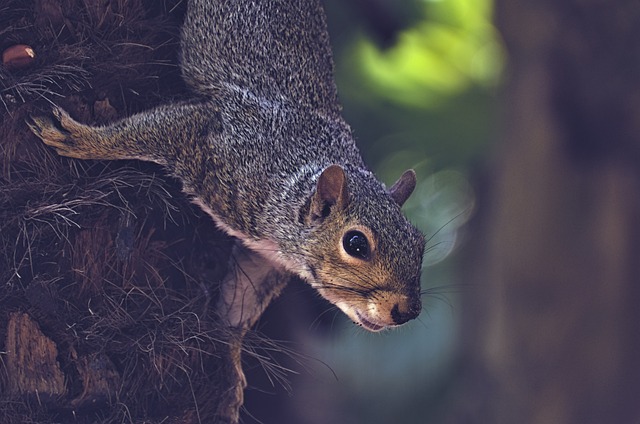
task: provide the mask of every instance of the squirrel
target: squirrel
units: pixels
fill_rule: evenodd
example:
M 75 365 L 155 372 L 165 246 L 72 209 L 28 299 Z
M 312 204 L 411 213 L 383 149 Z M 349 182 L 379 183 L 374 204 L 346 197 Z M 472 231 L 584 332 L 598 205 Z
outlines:
M 180 59 L 181 75 L 193 94 L 191 101 L 167 104 L 104 126 L 82 125 L 59 107 L 53 107 L 53 117 L 32 117 L 28 123 L 32 131 L 59 154 L 70 158 L 107 160 L 134 159 L 159 163 L 182 182 L 184 192 L 215 221 L 218 227 L 237 239 L 230 271 L 222 283 L 218 310 L 230 328 L 236 328 L 241 338 L 293 274 L 301 277 L 357 324 L 372 332 L 397 326 L 417 317 L 421 310 L 420 277 L 426 238 L 405 217 L 400 209 L 417 185 L 415 171 L 408 170 L 388 189 L 364 164 L 348 124 L 344 121 L 333 76 L 333 62 L 321 0 L 189 0 L 181 34 Z M 238 387 L 226 410 L 219 414 L 228 422 L 237 422 L 245 383 L 241 368 L 239 346 L 234 353 Z

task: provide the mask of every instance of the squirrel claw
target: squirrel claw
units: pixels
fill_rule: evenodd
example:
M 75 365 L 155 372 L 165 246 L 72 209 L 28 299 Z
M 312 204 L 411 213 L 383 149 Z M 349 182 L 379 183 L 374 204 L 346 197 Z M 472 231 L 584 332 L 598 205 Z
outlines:
M 52 109 L 52 114 L 64 129 L 69 129 L 75 125 L 80 125 L 76 122 L 75 122 L 65 110 L 55 105 Z
M 61 120 L 61 116 L 62 117 L 64 112 L 59 107 L 55 106 L 52 109 L 52 114 L 59 120 Z
M 64 109 L 54 106 L 51 112 L 52 116 L 31 116 L 26 122 L 33 133 L 47 145 L 55 148 L 58 154 L 63 156 L 80 159 L 125 159 L 130 157 L 112 144 L 101 128 L 82 124 L 74 120 Z
M 32 117 L 27 122 L 27 124 L 33 133 L 41 139 L 46 144 L 59 149 L 61 148 L 68 147 L 68 133 L 65 131 L 58 128 L 52 120 L 46 117 Z
M 77 134 L 73 134 L 78 131 L 74 126 L 75 122 L 65 111 L 58 107 L 53 107 L 52 112 L 55 119 L 43 116 L 31 116 L 26 122 L 32 132 L 47 145 L 55 148 L 59 155 L 76 158 L 90 158 L 90 156 L 83 153 L 78 142 L 82 137 Z

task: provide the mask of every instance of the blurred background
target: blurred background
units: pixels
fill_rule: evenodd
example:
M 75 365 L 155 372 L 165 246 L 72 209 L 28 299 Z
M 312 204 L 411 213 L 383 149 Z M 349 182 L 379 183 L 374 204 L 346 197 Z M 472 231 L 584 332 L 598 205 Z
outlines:
M 545 2 L 474 0 L 331 0 L 325 2 L 334 51 L 337 82 L 347 121 L 352 125 L 365 159 L 383 181 L 390 185 L 406 168 L 415 168 L 419 179 L 417 190 L 404 208 L 408 216 L 429 238 L 423 271 L 424 311 L 419 319 L 397 330 L 380 334 L 367 334 L 300 284 L 294 284 L 265 316 L 260 329 L 274 338 L 293 339 L 291 348 L 302 356 L 286 362 L 295 372 L 286 388 L 252 375 L 246 410 L 259 422 L 316 423 L 639 423 L 640 411 L 636 398 L 640 390 L 640 280 L 639 175 L 640 5 L 568 0 Z

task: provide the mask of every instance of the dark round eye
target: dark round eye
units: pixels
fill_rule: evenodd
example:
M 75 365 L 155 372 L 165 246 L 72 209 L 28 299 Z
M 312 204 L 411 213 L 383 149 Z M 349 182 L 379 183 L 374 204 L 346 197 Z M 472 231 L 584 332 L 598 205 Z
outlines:
M 343 247 L 346 252 L 351 256 L 361 259 L 368 259 L 370 254 L 370 250 L 369 243 L 366 236 L 360 231 L 353 230 L 346 233 L 343 238 Z

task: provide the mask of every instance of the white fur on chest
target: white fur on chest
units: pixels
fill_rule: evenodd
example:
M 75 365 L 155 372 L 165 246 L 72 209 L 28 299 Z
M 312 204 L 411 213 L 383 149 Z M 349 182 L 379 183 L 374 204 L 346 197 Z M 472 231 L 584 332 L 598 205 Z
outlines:
M 275 268 L 279 269 L 283 268 L 307 280 L 310 278 L 310 274 L 301 263 L 283 255 L 277 243 L 268 239 L 255 239 L 229 226 L 217 215 L 198 197 L 194 197 L 193 202 L 197 205 L 212 218 L 218 228 L 219 228 L 227 234 L 240 240 L 244 246 L 264 258 Z

